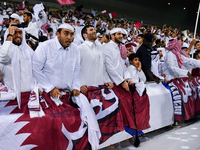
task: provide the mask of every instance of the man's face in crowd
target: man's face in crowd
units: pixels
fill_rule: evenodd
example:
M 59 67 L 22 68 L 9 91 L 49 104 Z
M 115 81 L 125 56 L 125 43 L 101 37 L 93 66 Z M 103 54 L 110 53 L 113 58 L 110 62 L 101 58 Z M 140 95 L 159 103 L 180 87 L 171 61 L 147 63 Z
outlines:
M 73 42 L 74 38 L 74 32 L 68 29 L 62 28 L 60 34 L 58 31 L 56 34 L 58 38 L 58 40 L 60 43 L 64 48 L 69 47 L 72 42 Z
M 137 36 L 137 42 L 140 44 L 144 43 L 143 42 L 143 38 L 139 36 Z
M 199 50 L 200 50 L 200 42 L 196 44 L 196 49 Z
M 123 35 L 121 31 L 117 32 L 114 36 L 114 41 L 117 43 L 121 43 L 122 41 L 122 39 Z
M 25 15 L 24 13 L 23 18 L 24 22 L 29 22 L 29 19 L 26 13 Z
M 200 60 L 200 53 L 198 53 L 198 56 L 197 54 L 195 58 L 198 60 Z
M 96 30 L 92 27 L 88 27 L 90 28 L 87 28 L 87 33 L 85 39 L 88 39 L 90 41 L 95 41 L 97 38 L 96 34 Z
M 18 14 L 20 16 L 24 15 L 23 14 L 23 13 L 19 11 Z
M 6 25 L 10 24 L 9 23 L 8 19 L 4 19 L 4 24 Z
M 18 29 L 16 30 L 15 31 L 15 32 L 13 36 L 13 44 L 18 45 L 18 46 L 21 45 L 22 39 L 22 30 Z

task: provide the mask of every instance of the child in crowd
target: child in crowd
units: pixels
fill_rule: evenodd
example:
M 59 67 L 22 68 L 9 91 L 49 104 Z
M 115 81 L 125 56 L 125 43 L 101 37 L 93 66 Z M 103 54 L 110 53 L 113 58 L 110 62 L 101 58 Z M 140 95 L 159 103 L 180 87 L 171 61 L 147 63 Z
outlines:
M 139 60 L 139 57 L 135 54 L 131 54 L 129 57 L 129 61 L 131 65 L 128 68 L 128 70 L 131 76 L 131 80 L 135 85 L 137 91 L 140 96 L 142 96 L 143 92 L 144 92 L 145 88 L 144 82 L 146 82 L 146 78 L 144 73 L 141 68 L 142 68 L 141 63 Z
M 146 82 L 146 78 L 141 68 L 142 68 L 141 63 L 139 60 L 139 57 L 135 54 L 131 54 L 129 57 L 129 61 L 131 65 L 128 67 L 128 70 L 131 75 L 131 80 L 133 83 L 137 83 L 141 81 Z

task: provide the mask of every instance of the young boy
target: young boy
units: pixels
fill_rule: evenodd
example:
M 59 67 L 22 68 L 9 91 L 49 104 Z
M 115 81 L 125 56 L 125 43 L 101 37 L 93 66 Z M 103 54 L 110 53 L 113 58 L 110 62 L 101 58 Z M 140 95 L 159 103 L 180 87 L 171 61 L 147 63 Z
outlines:
M 143 72 L 141 68 L 142 68 L 141 63 L 139 60 L 139 57 L 135 54 L 131 54 L 129 57 L 129 61 L 131 65 L 128 68 L 128 70 L 131 76 L 131 79 L 130 79 L 135 85 L 137 91 L 140 96 L 142 96 L 145 89 L 145 85 L 144 83 L 146 80 L 145 74 Z
M 135 54 L 131 54 L 129 57 L 129 61 L 131 65 L 128 67 L 128 71 L 129 71 L 131 76 L 131 80 L 133 83 L 137 83 L 141 81 L 145 82 L 146 80 L 146 78 L 141 68 L 142 68 L 141 66 L 141 62 L 139 61 L 139 57 Z

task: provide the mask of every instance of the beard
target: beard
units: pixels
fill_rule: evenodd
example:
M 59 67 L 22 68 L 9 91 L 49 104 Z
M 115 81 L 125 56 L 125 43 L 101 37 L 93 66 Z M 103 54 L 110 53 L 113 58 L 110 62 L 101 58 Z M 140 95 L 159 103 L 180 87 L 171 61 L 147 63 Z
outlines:
M 20 46 L 22 42 L 22 39 L 20 37 L 21 41 L 17 42 L 15 41 L 17 40 L 13 39 L 13 44 L 18 45 L 16 46 Z
M 114 39 L 116 43 L 120 43 L 118 44 L 122 43 L 122 39 L 121 42 L 118 38 L 114 37 L 116 38 Z

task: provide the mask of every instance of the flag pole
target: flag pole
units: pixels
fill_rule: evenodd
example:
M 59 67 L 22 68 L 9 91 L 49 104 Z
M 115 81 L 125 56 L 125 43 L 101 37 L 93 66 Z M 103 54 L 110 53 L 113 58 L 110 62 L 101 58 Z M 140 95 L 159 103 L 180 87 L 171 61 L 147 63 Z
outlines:
M 200 9 L 200 3 L 199 1 L 199 6 L 197 15 L 195 27 L 194 34 L 194 39 L 196 39 L 196 33 L 198 22 Z M 192 48 L 192 57 L 193 59 L 194 52 L 194 48 Z

